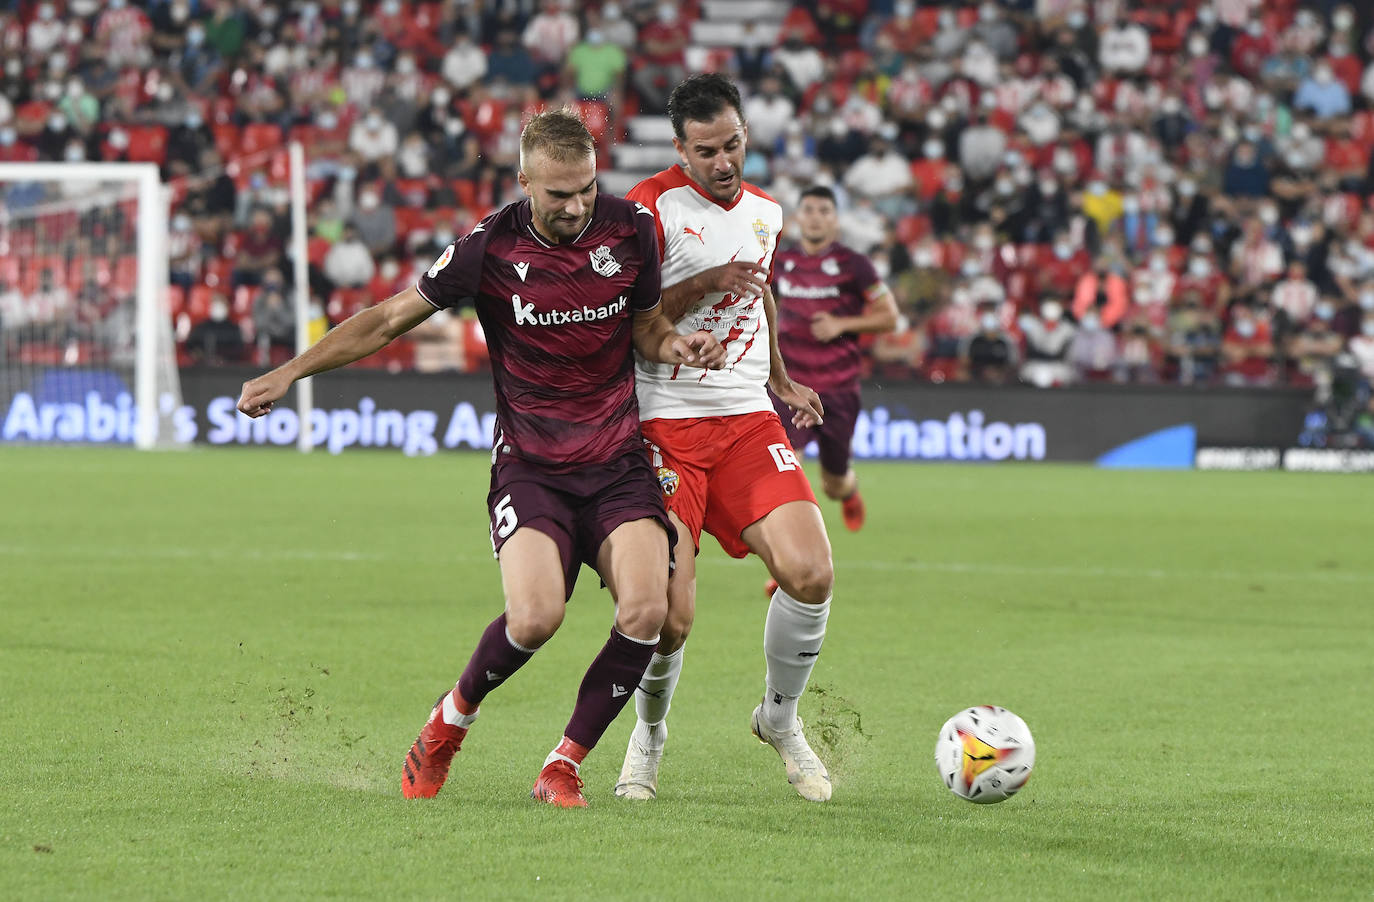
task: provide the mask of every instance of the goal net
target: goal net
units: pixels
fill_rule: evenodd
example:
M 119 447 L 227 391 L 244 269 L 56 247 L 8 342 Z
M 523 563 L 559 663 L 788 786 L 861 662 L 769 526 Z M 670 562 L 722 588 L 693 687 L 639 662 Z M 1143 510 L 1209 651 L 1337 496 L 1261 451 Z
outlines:
M 0 163 L 0 443 L 124 443 L 147 449 L 185 444 L 188 437 L 187 413 L 183 411 L 167 297 L 167 200 L 155 165 L 134 163 Z

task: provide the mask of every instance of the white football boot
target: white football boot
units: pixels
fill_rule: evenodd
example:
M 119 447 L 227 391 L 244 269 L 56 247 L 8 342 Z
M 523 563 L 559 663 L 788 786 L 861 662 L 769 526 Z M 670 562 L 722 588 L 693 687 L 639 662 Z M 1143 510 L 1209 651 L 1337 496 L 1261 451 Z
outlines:
M 772 746 L 779 754 L 786 768 L 788 780 L 802 797 L 810 801 L 823 802 L 831 799 L 832 787 L 828 773 L 824 765 L 810 747 L 803 733 L 803 723 L 798 716 L 793 729 L 787 732 L 777 732 L 770 730 L 761 717 L 762 704 L 754 709 L 752 717 L 752 733 L 759 741 Z
M 657 788 L 657 775 L 667 737 L 666 720 L 652 727 L 638 720 L 630 737 L 625 758 L 615 790 L 616 797 L 638 800 L 651 800 L 656 798 Z

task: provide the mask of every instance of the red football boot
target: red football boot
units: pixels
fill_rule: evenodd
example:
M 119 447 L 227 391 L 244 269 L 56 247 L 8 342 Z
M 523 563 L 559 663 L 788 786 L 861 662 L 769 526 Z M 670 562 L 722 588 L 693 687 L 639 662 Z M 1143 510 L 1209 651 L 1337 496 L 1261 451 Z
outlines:
M 447 724 L 442 717 L 442 696 L 406 757 L 403 768 L 402 793 L 405 798 L 434 798 L 445 782 L 454 755 L 459 751 L 468 729 Z
M 583 783 L 573 765 L 562 759 L 557 759 L 544 766 L 531 792 L 531 798 L 559 807 L 587 807 L 588 803 L 581 791 Z
M 856 489 L 851 495 L 843 500 L 842 505 L 843 522 L 850 531 L 858 532 L 862 527 L 865 520 L 865 507 L 861 496 Z

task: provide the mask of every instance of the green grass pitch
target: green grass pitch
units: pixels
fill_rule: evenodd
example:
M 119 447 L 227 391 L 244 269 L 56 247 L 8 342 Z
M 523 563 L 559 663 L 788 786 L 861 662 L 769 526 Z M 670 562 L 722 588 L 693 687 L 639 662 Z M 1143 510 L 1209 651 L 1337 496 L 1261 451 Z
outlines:
M 487 457 L 225 451 L 151 454 L 99 449 L 3 448 L 0 460 L 0 899 L 366 898 L 559 899 L 1374 899 L 1374 716 L 1374 482 L 1360 476 L 1106 471 L 1078 467 L 861 465 L 870 522 L 857 536 L 841 528 L 836 504 L 824 504 L 835 549 L 837 588 L 828 641 L 801 711 L 835 781 L 831 804 L 806 804 L 788 786 L 775 754 L 749 736 L 748 717 L 762 689 L 763 566 L 726 559 L 710 540 L 701 560 L 698 617 L 673 713 L 659 801 L 637 806 L 612 795 L 632 716 L 627 710 L 584 766 L 589 810 L 549 810 L 527 798 L 535 773 L 564 726 L 582 670 L 610 628 L 611 604 L 585 569 L 563 630 L 517 677 L 490 698 L 438 800 L 407 803 L 398 793 L 402 759 L 437 693 L 450 686 L 502 598 L 484 521 Z M 939 725 L 962 706 L 1002 703 L 1031 725 L 1040 757 L 1028 787 L 1005 804 L 978 807 L 950 796 L 935 773 L 931 752 Z

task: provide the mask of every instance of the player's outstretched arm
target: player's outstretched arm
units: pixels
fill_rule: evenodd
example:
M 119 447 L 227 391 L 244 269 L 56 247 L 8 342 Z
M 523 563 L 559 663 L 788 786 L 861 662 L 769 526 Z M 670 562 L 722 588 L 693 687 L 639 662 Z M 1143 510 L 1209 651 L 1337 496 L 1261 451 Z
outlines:
M 701 330 L 685 335 L 677 333 L 670 321 L 662 314 L 661 307 L 635 314 L 633 329 L 633 340 L 636 350 L 644 357 L 653 362 L 677 365 L 681 364 L 708 369 L 721 369 L 725 362 L 725 350 L 711 333 Z
M 770 370 L 768 385 L 775 395 L 793 410 L 793 423 L 799 428 L 808 428 L 823 423 L 824 408 L 817 393 L 810 388 L 794 381 L 788 375 L 778 344 L 776 303 L 770 287 L 765 285 L 763 291 L 764 310 L 769 330 Z
M 293 383 L 299 379 L 342 366 L 373 353 L 429 317 L 435 310 L 412 285 L 398 294 L 349 318 L 300 355 L 268 373 L 244 383 L 237 408 L 249 417 L 259 417 L 270 411 L 274 402 L 284 395 Z

